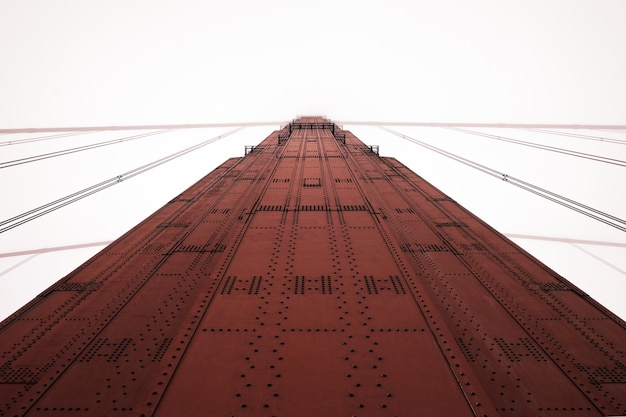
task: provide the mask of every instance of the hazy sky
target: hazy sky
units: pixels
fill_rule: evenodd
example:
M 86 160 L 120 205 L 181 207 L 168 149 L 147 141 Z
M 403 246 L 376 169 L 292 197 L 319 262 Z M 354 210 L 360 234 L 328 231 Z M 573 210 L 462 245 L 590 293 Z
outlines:
M 606 122 L 622 123 L 626 118 L 626 24 L 626 3 L 622 0 L 564 0 L 312 1 L 165 1 L 21 0 L 0 2 L 0 92 L 0 126 L 108 124 L 242 120 L 280 120 L 304 113 L 326 114 L 338 119 L 383 120 Z
M 252 1 L 19 1 L 0 1 L 0 128 L 24 127 L 264 121 L 286 121 L 300 114 L 323 114 L 335 120 L 389 121 L 599 123 L 626 125 L 626 4 L 623 0 L 503 1 Z M 348 126 L 368 144 L 380 144 L 382 154 L 396 157 L 503 232 L 615 243 L 607 246 L 515 239 L 559 272 L 598 297 L 624 318 L 626 315 L 620 295 L 626 293 L 625 234 L 551 206 L 489 178 L 483 181 L 481 177 L 375 128 Z M 0 236 L 0 253 L 114 239 L 224 159 L 242 154 L 244 145 L 256 144 L 275 128 L 251 128 L 178 161 Z M 216 129 L 172 132 L 98 150 L 0 170 L 1 220 L 228 130 Z M 626 217 L 622 194 L 626 184 L 623 169 L 490 142 L 481 138 L 443 130 L 398 128 L 403 133 L 436 144 L 621 217 Z M 41 255 L 22 264 L 29 256 L 0 257 L 0 318 L 72 269 L 98 248 Z M 131 135 L 139 132 L 105 132 L 17 146 L 0 146 L 0 161 Z M 498 130 L 498 134 L 624 159 L 626 146 L 516 130 Z M 589 135 L 626 140 L 624 132 L 583 131 Z M 0 135 L 0 142 L 38 135 Z M 587 280 L 581 285 L 572 275 L 580 275 Z

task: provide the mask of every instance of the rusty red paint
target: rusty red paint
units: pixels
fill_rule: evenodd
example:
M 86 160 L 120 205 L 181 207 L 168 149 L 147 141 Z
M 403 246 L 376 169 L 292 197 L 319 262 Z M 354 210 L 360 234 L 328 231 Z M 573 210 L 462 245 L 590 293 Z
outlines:
M 394 159 L 379 157 L 350 133 L 321 118 L 300 118 L 270 136 L 243 158 L 230 159 L 6 321 L 0 328 L 0 416 L 42 415 L 249 416 L 514 416 L 592 416 L 625 414 L 626 382 L 623 351 L 626 341 L 623 322 Z

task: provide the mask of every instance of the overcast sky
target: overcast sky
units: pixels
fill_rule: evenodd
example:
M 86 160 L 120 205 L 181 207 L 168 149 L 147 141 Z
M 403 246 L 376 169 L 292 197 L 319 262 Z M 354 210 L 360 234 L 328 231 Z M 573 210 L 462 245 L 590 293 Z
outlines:
M 300 114 L 322 114 L 335 120 L 523 123 L 626 124 L 626 1 L 531 1 L 277 1 L 20 1 L 0 1 L 0 128 L 268 121 L 286 121 Z M 539 200 L 492 178 L 482 177 L 376 128 L 345 125 L 367 143 L 381 145 L 381 154 L 394 156 L 506 234 L 527 236 L 514 240 L 625 318 L 626 308 L 620 296 L 626 292 L 625 234 Z M 244 145 L 256 144 L 276 127 L 250 128 L 188 156 L 11 231 L 0 234 L 0 253 L 113 240 L 229 156 L 241 156 Z M 114 146 L 0 170 L 1 220 L 228 130 L 212 129 L 169 132 Z M 505 144 L 441 129 L 396 128 L 404 134 L 422 139 L 625 219 L 623 168 Z M 0 318 L 80 264 L 99 247 L 41 255 L 0 257 Z M 500 129 L 495 133 L 625 160 L 625 145 L 520 130 Z M 0 161 L 142 133 L 136 132 L 100 132 L 22 145 L 0 146 Z M 613 131 L 579 131 L 590 136 L 626 140 L 626 134 Z M 528 235 L 571 240 L 566 243 L 528 239 Z M 43 135 L 0 135 L 0 142 Z M 600 245 L 575 241 L 605 242 Z

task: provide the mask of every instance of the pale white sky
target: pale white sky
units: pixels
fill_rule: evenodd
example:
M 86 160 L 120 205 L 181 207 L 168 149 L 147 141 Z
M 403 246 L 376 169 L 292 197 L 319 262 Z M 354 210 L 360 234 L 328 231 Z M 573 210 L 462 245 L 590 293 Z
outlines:
M 265 1 L 22 1 L 0 2 L 0 129 L 23 127 L 185 123 L 288 120 L 299 114 L 323 114 L 335 120 L 472 122 L 591 123 L 626 124 L 626 24 L 626 1 L 531 1 Z M 204 150 L 31 223 L 0 235 L 0 253 L 114 239 L 227 157 L 242 155 L 243 145 L 259 143 L 273 128 L 250 128 Z M 396 157 L 503 232 L 626 244 L 625 234 L 545 204 L 538 199 L 446 161 L 375 128 L 348 126 L 368 144 L 380 144 L 382 154 Z M 220 133 L 228 129 L 180 131 L 19 167 L 0 169 L 1 220 Z M 491 144 L 485 139 L 442 130 L 398 128 L 402 133 L 425 140 L 624 218 L 626 211 L 621 194 L 626 185 L 623 169 L 508 145 Z M 547 263 L 625 318 L 626 308 L 618 297 L 626 292 L 624 246 L 575 245 L 517 239 Z M 5 315 L 79 264 L 96 249 L 42 255 L 14 268 L 27 257 L 0 258 L 0 317 Z M 496 133 L 626 160 L 624 146 L 520 131 L 501 130 Z M 138 133 L 107 132 L 0 149 L 0 161 Z M 584 131 L 588 134 L 626 140 L 626 133 Z M 10 135 L 15 139 L 34 135 Z

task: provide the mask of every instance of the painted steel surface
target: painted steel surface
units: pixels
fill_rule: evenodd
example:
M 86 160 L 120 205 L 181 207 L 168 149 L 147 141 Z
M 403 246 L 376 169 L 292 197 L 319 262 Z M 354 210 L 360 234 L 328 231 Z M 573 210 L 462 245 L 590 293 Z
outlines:
M 322 118 L 301 118 L 274 133 L 241 158 L 230 159 L 0 325 L 0 416 L 540 416 L 593 416 L 626 414 L 625 323 L 395 160 L 380 157 L 351 134 Z

